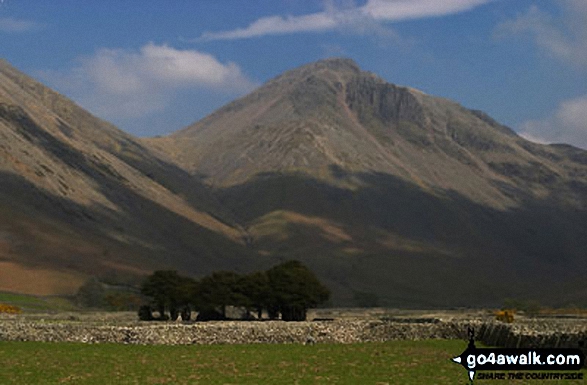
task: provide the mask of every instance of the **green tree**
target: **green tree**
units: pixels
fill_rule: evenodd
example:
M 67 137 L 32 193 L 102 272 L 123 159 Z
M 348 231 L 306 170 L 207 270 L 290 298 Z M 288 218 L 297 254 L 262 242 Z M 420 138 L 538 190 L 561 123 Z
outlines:
M 152 310 L 150 305 L 142 305 L 141 307 L 140 305 L 138 312 L 139 320 L 144 321 L 151 321 L 155 318 L 153 318 Z
M 191 316 L 191 305 L 194 293 L 197 287 L 197 281 L 191 278 L 187 277 L 180 277 L 180 281 L 178 287 L 177 297 L 177 301 L 181 311 L 182 320 L 186 321 L 190 320 Z
M 246 307 L 248 300 L 246 296 L 243 292 L 242 279 L 240 275 L 236 273 L 227 271 L 221 271 L 212 273 L 212 274 L 201 279 L 196 286 L 194 302 L 199 311 L 203 311 L 218 310 L 225 319 L 226 315 L 226 307 L 230 305 L 237 306 L 242 306 Z
M 145 280 L 141 287 L 141 293 L 146 296 L 151 298 L 153 303 L 160 315 L 160 319 L 166 319 L 165 310 L 169 309 L 170 316 L 172 320 L 177 319 L 180 309 L 188 305 L 195 282 L 191 278 L 180 276 L 176 271 L 166 270 L 156 271 Z
M 307 267 L 298 261 L 293 260 L 282 263 L 268 270 L 267 273 L 272 294 L 272 302 L 269 306 L 270 313 L 277 308 L 285 321 L 302 321 L 306 319 L 307 309 L 314 307 L 327 301 L 330 296 L 330 292 Z
M 272 293 L 268 276 L 266 272 L 255 272 L 242 277 L 240 288 L 245 299 L 245 307 L 248 309 L 254 309 L 257 313 L 257 318 L 262 320 L 263 309 L 268 309 L 272 302 Z

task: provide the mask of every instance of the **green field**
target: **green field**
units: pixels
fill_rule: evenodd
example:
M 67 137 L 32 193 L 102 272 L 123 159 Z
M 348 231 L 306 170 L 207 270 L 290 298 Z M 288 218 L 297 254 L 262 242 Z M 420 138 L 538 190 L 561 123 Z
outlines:
M 0 292 L 0 303 L 17 306 L 24 312 L 44 312 L 67 311 L 71 311 L 77 309 L 69 300 L 59 297 L 42 297 L 20 294 Z
M 417 342 L 405 341 L 343 345 L 225 345 L 203 346 L 138 346 L 107 344 L 93 345 L 62 343 L 0 342 L 0 384 L 380 384 L 467 384 L 466 371 L 460 366 L 449 361 L 450 357 L 461 353 L 466 344 L 461 341 L 430 340 Z M 559 384 L 584 384 L 586 381 L 503 381 L 479 380 L 474 383 Z

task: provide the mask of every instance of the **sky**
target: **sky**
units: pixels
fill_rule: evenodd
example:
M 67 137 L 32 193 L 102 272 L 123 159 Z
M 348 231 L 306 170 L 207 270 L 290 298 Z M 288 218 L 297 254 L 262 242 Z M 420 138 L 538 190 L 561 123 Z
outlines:
M 167 135 L 200 119 L 226 103 L 246 94 L 284 71 L 327 57 L 346 57 L 355 60 L 362 69 L 373 72 L 389 82 L 419 89 L 429 94 L 452 99 L 469 108 L 482 110 L 528 139 L 543 143 L 566 143 L 587 149 L 587 0 L 196 0 L 52 0 L 0 0 L 0 55 L 15 67 L 67 96 L 96 115 L 137 136 Z

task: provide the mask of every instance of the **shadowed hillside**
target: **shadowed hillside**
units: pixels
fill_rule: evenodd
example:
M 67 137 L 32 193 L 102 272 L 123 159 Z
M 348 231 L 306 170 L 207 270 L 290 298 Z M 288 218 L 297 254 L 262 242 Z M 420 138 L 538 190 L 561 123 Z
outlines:
M 91 115 L 67 99 L 18 72 L 5 62 L 0 62 L 0 210 L 2 217 L 0 224 L 0 289 L 45 294 L 72 292 L 89 276 L 118 271 L 130 276 L 146 274 L 155 268 L 181 268 L 187 272 L 199 274 L 219 268 L 233 268 L 237 259 L 239 267 L 246 268 L 248 251 L 243 240 L 246 236 L 233 217 L 198 180 L 168 161 L 154 155 L 135 139 Z M 53 291 L 48 284 L 39 289 L 37 276 L 48 282 L 54 282 L 54 274 L 60 278 Z M 10 275 L 27 270 L 30 276 L 16 280 Z
M 335 299 L 352 304 L 353 292 L 374 293 L 379 297 L 380 304 L 390 306 L 450 306 L 495 305 L 509 297 L 534 297 L 546 302 L 568 301 L 579 302 L 584 300 L 584 273 L 587 268 L 587 260 L 581 258 L 587 238 L 587 212 L 546 201 L 530 201 L 515 208 L 503 210 L 481 205 L 457 193 L 429 194 L 416 185 L 383 173 L 365 173 L 344 176 L 360 180 L 363 186 L 353 191 L 334 186 L 304 175 L 262 175 L 244 184 L 219 190 L 224 203 L 234 208 L 236 214 L 245 220 L 252 236 L 254 248 L 262 254 L 278 255 L 285 259 L 298 258 L 321 274 L 341 297 Z
M 173 158 L 180 166 L 206 181 L 252 235 L 252 247 L 262 255 L 280 259 L 297 257 L 313 268 L 334 288 L 335 301 L 350 304 L 363 294 L 388 306 L 458 306 L 498 304 L 506 297 L 535 298 L 548 302 L 587 302 L 581 277 L 587 270 L 584 251 L 587 245 L 587 173 L 586 152 L 569 146 L 532 144 L 480 111 L 470 110 L 449 100 L 427 95 L 417 90 L 391 84 L 370 73 L 364 72 L 350 59 L 328 59 L 288 71 L 248 95 L 229 104 L 200 121 L 168 137 L 148 140 L 149 145 Z
M 587 304 L 584 278 L 587 272 L 587 152 L 565 145 L 541 145 L 528 142 L 482 112 L 410 88 L 390 84 L 345 59 L 328 59 L 291 70 L 181 131 L 164 138 L 138 140 L 95 117 L 61 96 L 0 61 L 0 289 L 35 294 L 73 293 L 89 276 L 115 273 L 130 283 L 155 269 L 176 269 L 187 275 L 204 275 L 216 270 L 247 271 L 265 269 L 287 259 L 299 259 L 312 268 L 333 292 L 333 304 L 415 307 L 499 305 L 505 298 L 536 299 L 549 304 Z

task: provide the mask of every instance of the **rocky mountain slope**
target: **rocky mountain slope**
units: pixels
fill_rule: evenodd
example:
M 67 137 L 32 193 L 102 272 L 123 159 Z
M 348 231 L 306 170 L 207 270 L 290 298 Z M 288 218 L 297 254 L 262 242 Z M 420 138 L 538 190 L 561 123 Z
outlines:
M 568 146 L 531 144 L 485 114 L 410 88 L 390 84 L 346 59 L 328 59 L 291 70 L 181 131 L 164 138 L 136 139 L 86 112 L 66 98 L 22 74 L 5 62 L 0 62 L 0 290 L 40 294 L 72 293 L 87 277 L 109 275 L 127 283 L 157 268 L 172 268 L 196 276 L 222 269 L 242 271 L 261 270 L 286 259 L 299 259 L 312 268 L 333 291 L 333 304 L 415 307 L 499 305 L 505 298 L 538 299 L 545 304 L 587 304 L 585 277 L 587 270 L 587 152 Z
M 168 161 L 154 155 L 134 138 L 88 113 L 69 100 L 19 72 L 4 61 L 0 63 L 0 289 L 39 294 L 72 293 L 89 275 L 116 274 L 122 279 L 145 274 L 155 268 L 173 267 L 196 273 L 234 266 L 234 260 L 248 254 L 243 239 L 245 235 L 233 217 L 199 181 Z
M 482 112 L 469 110 L 449 100 L 430 96 L 416 90 L 387 83 L 373 74 L 361 71 L 352 60 L 330 59 L 311 64 L 285 73 L 249 95 L 225 106 L 204 119 L 166 138 L 156 141 L 185 168 L 204 177 L 209 184 L 216 186 L 230 186 L 244 182 L 261 173 L 288 172 L 300 171 L 330 181 L 336 179 L 335 170 L 340 169 L 350 172 L 383 172 L 421 186 L 455 190 L 479 202 L 497 207 L 506 207 L 517 202 L 514 190 L 519 189 L 537 195 L 546 194 L 550 187 L 573 178 L 586 169 L 581 159 L 583 151 L 536 145 L 523 139 Z
M 344 59 L 328 59 L 286 72 L 250 94 L 223 107 L 202 120 L 170 136 L 146 141 L 151 147 L 173 159 L 181 167 L 204 180 L 251 234 L 253 250 L 273 258 L 299 258 L 318 272 L 335 291 L 335 300 L 347 304 L 370 302 L 393 306 L 451 306 L 498 304 L 505 298 L 538 298 L 545 303 L 587 302 L 584 279 L 587 268 L 587 152 L 569 146 L 536 144 L 526 141 L 482 112 L 409 88 L 390 84 L 375 75 L 360 70 L 354 62 Z

